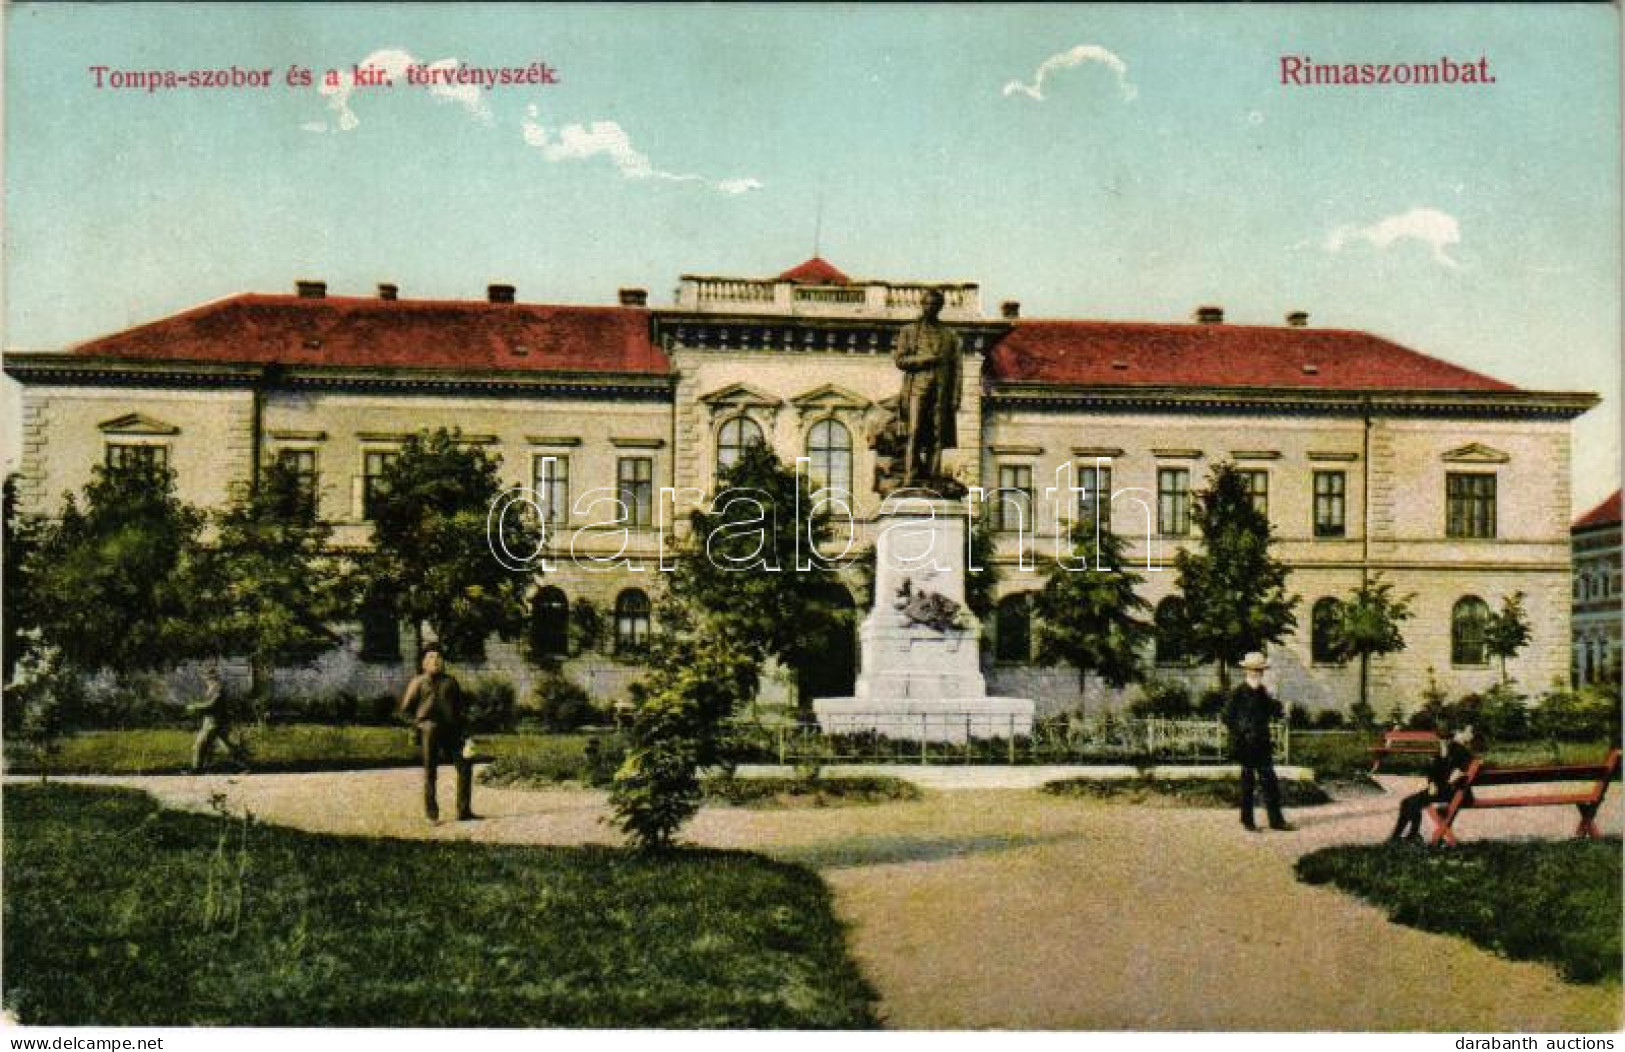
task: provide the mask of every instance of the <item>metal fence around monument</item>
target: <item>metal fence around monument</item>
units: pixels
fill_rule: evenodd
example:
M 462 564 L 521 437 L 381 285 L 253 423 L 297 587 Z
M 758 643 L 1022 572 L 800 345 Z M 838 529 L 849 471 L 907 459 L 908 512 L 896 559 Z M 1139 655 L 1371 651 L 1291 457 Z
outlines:
M 1117 717 L 1110 715 L 1035 719 L 974 713 L 846 716 L 884 729 L 829 734 L 810 724 L 738 722 L 729 725 L 730 751 L 739 762 L 790 765 L 855 763 L 870 764 L 1188 764 L 1229 762 L 1228 736 L 1223 724 L 1215 720 Z M 1274 762 L 1290 763 L 1290 739 L 1286 720 L 1272 721 Z M 1029 732 L 1017 732 L 1025 724 Z

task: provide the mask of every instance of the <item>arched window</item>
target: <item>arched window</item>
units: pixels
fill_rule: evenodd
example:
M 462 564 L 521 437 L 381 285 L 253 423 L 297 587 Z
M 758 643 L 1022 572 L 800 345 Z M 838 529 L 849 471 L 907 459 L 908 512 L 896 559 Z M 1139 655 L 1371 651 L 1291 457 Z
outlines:
M 529 641 L 533 654 L 539 657 L 566 657 L 569 651 L 569 613 L 568 602 L 564 592 L 556 587 L 548 586 L 540 589 L 532 601 L 529 635 Z
M 850 493 L 852 478 L 852 442 L 849 430 L 837 420 L 827 419 L 815 423 L 809 431 L 807 439 L 807 454 L 810 460 L 811 483 L 815 491 L 825 488 Z
M 1323 597 L 1315 602 L 1311 616 L 1311 651 L 1312 661 L 1317 664 L 1336 664 L 1342 662 L 1337 650 L 1335 639 L 1335 630 L 1339 601 L 1331 597 Z
M 1029 593 L 1019 593 L 1007 596 L 998 603 L 996 614 L 995 657 L 997 661 L 1024 663 L 1030 661 L 1032 641 L 1031 620 L 1031 597 Z
M 1466 596 L 1457 601 L 1453 608 L 1451 622 L 1452 665 L 1487 665 L 1485 634 L 1486 622 L 1489 616 L 1489 608 L 1483 600 L 1475 596 Z
M 1185 665 L 1189 663 L 1189 658 L 1183 643 L 1181 631 L 1184 612 L 1182 599 L 1171 595 L 1158 603 L 1154 615 L 1155 647 L 1155 660 L 1160 665 Z
M 615 605 L 615 645 L 617 652 L 629 652 L 641 649 L 647 645 L 650 632 L 650 604 L 647 594 L 636 588 L 623 590 L 618 596 Z
M 716 466 L 718 474 L 735 463 L 749 444 L 764 442 L 762 430 L 754 420 L 745 416 L 736 416 L 725 422 L 718 432 L 717 459 Z

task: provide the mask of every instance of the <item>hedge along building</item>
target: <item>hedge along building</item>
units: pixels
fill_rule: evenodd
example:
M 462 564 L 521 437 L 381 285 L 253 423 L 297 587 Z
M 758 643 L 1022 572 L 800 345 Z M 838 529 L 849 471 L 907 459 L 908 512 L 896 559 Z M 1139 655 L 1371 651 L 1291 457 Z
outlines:
M 97 464 L 156 456 L 176 470 L 182 500 L 216 507 L 260 465 L 284 458 L 304 471 L 341 546 L 368 544 L 367 493 L 406 433 L 445 426 L 500 456 L 505 481 L 540 493 L 559 538 L 535 599 L 537 633 L 562 655 L 572 608 L 590 604 L 605 626 L 598 648 L 573 653 L 564 670 L 600 698 L 622 697 L 638 670 L 618 657 L 645 637 L 660 582 L 661 528 L 713 489 L 718 473 L 749 441 L 766 441 L 786 461 L 806 456 L 815 484 L 851 490 L 856 552 L 871 543 L 879 501 L 867 436 L 886 416 L 901 382 L 890 353 L 897 328 L 916 316 L 927 284 L 853 280 L 816 258 L 771 279 L 683 276 L 672 308 L 650 308 L 642 290 L 622 290 L 615 307 L 518 303 L 512 286 L 490 285 L 486 301 L 411 301 L 384 284 L 375 298 L 331 297 L 322 283 L 300 282 L 295 295 L 240 295 L 51 354 L 9 354 L 4 367 L 23 385 L 24 440 L 20 493 L 28 509 L 52 514 Z M 1416 598 L 1404 653 L 1374 661 L 1373 702 L 1413 706 L 1431 674 L 1451 693 L 1485 688 L 1498 678 L 1483 647 L 1482 617 L 1512 591 L 1526 592 L 1535 637 L 1509 669 L 1530 690 L 1569 672 L 1569 421 L 1597 402 L 1591 393 L 1526 391 L 1362 332 L 1314 329 L 1300 312 L 1278 327 L 1227 325 L 1219 308 L 1200 308 L 1192 324 L 1023 319 L 1013 302 L 986 316 L 975 283 L 946 284 L 943 316 L 962 336 L 959 478 L 982 489 L 998 534 L 999 598 L 986 655 L 990 692 L 1038 699 L 1041 713 L 1075 707 L 1083 696 L 1073 671 L 1034 667 L 1030 596 L 1042 583 L 1032 551 L 1052 551 L 1058 525 L 1096 508 L 1128 542 L 1160 619 L 1171 614 L 1174 551 L 1192 542 L 1191 499 L 1217 461 L 1237 462 L 1269 517 L 1301 602 L 1298 633 L 1271 652 L 1282 695 L 1310 708 L 1345 707 L 1355 696 L 1357 671 L 1331 663 L 1317 611 L 1379 570 Z M 308 669 L 279 672 L 281 692 L 397 690 L 408 670 L 399 625 L 372 611 L 345 648 Z M 834 653 L 802 688 L 812 695 L 848 694 L 859 654 Z M 1207 686 L 1213 670 L 1190 667 L 1166 636 L 1146 659 L 1155 676 Z M 514 646 L 492 642 L 486 662 L 526 686 L 530 673 Z M 1122 701 L 1091 686 L 1089 705 Z M 1094 470 L 1112 501 L 1095 504 Z

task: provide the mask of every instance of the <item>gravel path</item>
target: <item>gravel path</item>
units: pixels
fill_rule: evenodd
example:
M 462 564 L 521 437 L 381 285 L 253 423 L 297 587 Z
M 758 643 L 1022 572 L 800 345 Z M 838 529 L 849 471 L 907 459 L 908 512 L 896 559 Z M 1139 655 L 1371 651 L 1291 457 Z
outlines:
M 1291 867 L 1297 855 L 1327 844 L 1372 841 L 1386 834 L 1404 779 L 1384 779 L 1387 790 L 1292 814 L 1298 832 L 1246 834 L 1229 811 L 1137 808 L 1054 798 L 1029 790 L 935 792 L 919 802 L 841 809 L 778 811 L 706 808 L 684 832 L 690 842 L 754 850 L 817 867 L 833 888 L 857 958 L 880 992 L 886 1025 L 902 1028 L 1179 1029 L 1522 1031 L 1617 1030 L 1621 1020 L 1620 985 L 1567 985 L 1546 965 L 1504 961 L 1461 939 L 1390 924 L 1381 912 L 1339 891 L 1298 883 Z M 403 769 L 335 774 L 81 779 L 142 787 L 173 806 L 204 807 L 214 791 L 269 821 L 325 832 L 515 843 L 616 843 L 600 792 L 570 789 L 536 792 L 476 788 L 479 822 L 430 826 L 418 815 L 419 773 Z M 1569 835 L 1574 812 L 1546 808 L 1467 813 L 1460 821 L 1462 837 Z M 1617 793 L 1599 817 L 1605 833 L 1619 835 L 1623 815 Z

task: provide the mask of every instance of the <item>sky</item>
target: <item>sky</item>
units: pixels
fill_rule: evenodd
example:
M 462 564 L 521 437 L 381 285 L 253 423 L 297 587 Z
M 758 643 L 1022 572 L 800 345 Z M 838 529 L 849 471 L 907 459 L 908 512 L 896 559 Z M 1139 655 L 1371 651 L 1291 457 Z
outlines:
M 1575 514 L 1620 484 L 1620 12 L 1614 5 L 1433 7 L 645 6 L 19 5 L 5 8 L 5 350 L 55 349 L 241 291 L 288 292 L 297 278 L 326 279 L 331 293 L 369 295 L 381 280 L 400 284 L 403 297 L 481 298 L 488 282 L 514 283 L 521 301 L 612 303 L 618 286 L 648 287 L 654 305 L 668 304 L 680 273 L 771 276 L 818 251 L 853 277 L 980 281 L 986 308 L 1016 298 L 1025 315 L 1185 321 L 1197 304 L 1223 304 L 1229 321 L 1277 324 L 1288 310 L 1308 310 L 1311 324 L 1364 329 L 1528 388 L 1599 391 L 1606 401 L 1575 424 Z M 1494 84 L 1318 87 L 1281 84 L 1282 56 L 1352 63 L 1484 62 Z M 270 71 L 267 89 L 114 89 L 110 71 L 231 68 Z M 557 83 L 433 88 L 405 84 L 406 67 L 526 68 L 544 62 Z M 366 62 L 396 75 L 390 88 L 324 84 L 324 72 Z M 310 86 L 287 84 L 292 66 L 312 71 Z M 15 427 L 15 387 L 6 381 L 5 414 Z

